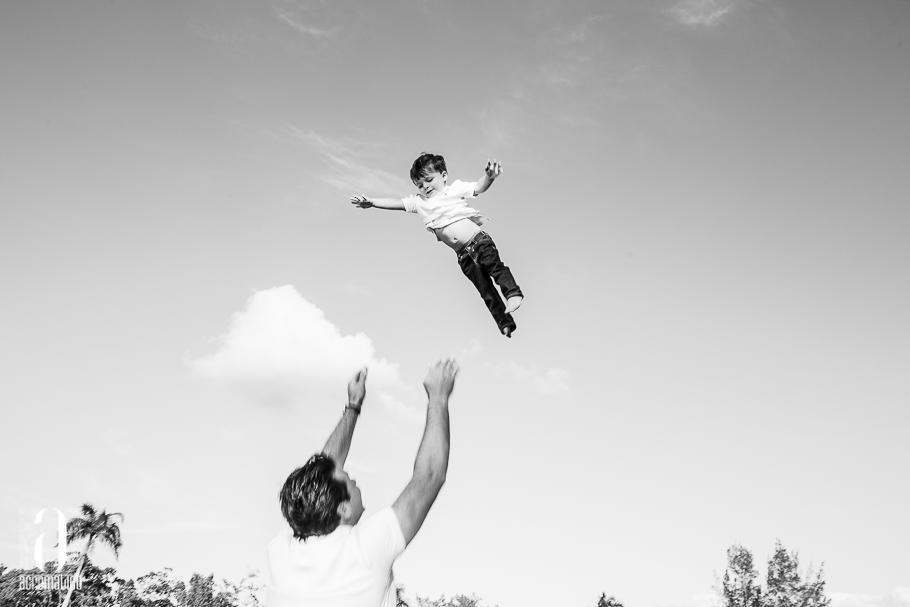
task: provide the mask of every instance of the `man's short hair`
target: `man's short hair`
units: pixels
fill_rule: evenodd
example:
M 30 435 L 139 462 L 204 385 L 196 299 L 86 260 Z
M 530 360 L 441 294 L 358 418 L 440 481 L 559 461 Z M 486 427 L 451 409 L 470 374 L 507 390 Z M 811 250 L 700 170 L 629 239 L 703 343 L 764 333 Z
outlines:
M 329 534 L 337 528 L 340 523 L 339 504 L 352 499 L 345 483 L 334 477 L 336 466 L 335 461 L 322 452 L 311 457 L 305 465 L 295 470 L 289 475 L 282 488 L 279 496 L 282 513 L 291 527 L 296 538 L 305 540 L 309 537 Z
M 410 171 L 411 182 L 415 182 L 423 176 L 433 172 L 440 173 L 447 172 L 445 161 L 442 156 L 424 152 L 414 161 Z

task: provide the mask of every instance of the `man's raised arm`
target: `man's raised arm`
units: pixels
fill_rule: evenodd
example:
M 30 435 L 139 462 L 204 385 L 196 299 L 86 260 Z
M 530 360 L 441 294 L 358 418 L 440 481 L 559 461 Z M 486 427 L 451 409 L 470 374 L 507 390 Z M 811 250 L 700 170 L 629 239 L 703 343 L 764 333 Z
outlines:
M 324 446 L 323 452 L 334 460 L 339 469 L 343 467 L 351 445 L 352 436 L 360 413 L 365 395 L 365 384 L 368 372 L 365 366 L 353 376 L 348 385 L 348 400 L 341 419 Z
M 445 480 L 449 456 L 449 422 L 448 401 L 453 388 L 458 369 L 457 365 L 453 359 L 439 360 L 431 366 L 424 381 L 424 386 L 428 396 L 427 418 L 423 437 L 417 453 L 412 479 L 392 506 L 401 527 L 406 544 L 410 543 L 422 525 Z

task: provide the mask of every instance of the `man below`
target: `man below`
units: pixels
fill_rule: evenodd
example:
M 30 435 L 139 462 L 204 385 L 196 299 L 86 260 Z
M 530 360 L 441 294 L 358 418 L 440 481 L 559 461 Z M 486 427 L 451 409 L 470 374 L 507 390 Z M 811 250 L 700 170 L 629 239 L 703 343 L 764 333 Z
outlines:
M 432 364 L 423 383 L 428 396 L 427 416 L 423 437 L 417 453 L 412 479 L 394 503 L 359 523 L 364 510 L 359 488 L 343 469 L 365 394 L 366 368 L 359 370 L 348 384 L 348 402 L 341 419 L 329 438 L 322 452 L 311 457 L 307 463 L 290 474 L 280 493 L 281 511 L 290 526 L 270 542 L 268 549 L 270 576 L 266 603 L 268 607 L 396 607 L 396 598 L 391 569 L 394 562 L 420 529 L 445 480 L 449 454 L 449 423 L 448 402 L 458 370 L 455 360 L 445 359 Z

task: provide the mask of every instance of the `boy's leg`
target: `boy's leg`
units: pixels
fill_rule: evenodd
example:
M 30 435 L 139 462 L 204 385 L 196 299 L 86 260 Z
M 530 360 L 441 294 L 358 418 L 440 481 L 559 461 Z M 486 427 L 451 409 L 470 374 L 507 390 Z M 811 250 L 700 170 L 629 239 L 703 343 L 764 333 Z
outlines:
M 508 336 L 516 329 L 516 325 L 511 315 L 506 312 L 506 308 L 489 275 L 485 273 L 477 258 L 477 248 L 471 243 L 462 251 L 458 255 L 458 262 L 464 274 L 474 285 L 497 324 L 500 331 Z
M 478 250 L 478 262 L 485 273 L 492 277 L 499 286 L 503 296 L 507 299 L 515 297 L 523 297 L 522 291 L 518 286 L 509 268 L 502 262 L 495 244 L 490 236 L 485 233 L 475 239 Z

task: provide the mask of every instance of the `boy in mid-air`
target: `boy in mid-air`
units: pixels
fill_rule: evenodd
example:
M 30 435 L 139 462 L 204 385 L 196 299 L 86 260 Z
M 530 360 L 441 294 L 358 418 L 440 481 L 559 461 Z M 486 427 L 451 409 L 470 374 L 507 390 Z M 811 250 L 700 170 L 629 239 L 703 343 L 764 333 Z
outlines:
M 456 180 L 449 184 L 445 162 L 442 156 L 425 153 L 415 160 L 410 171 L 410 178 L 420 192 L 402 199 L 352 196 L 351 203 L 362 209 L 372 207 L 418 213 L 423 220 L 428 231 L 435 233 L 436 237 L 456 252 L 459 264 L 466 277 L 474 284 L 503 334 L 508 337 L 515 331 L 516 325 L 511 314 L 520 306 L 523 296 L 509 269 L 501 260 L 492 238 L 478 227 L 489 220 L 467 204 L 467 200 L 485 192 L 502 171 L 501 163 L 488 160 L 482 178 L 476 182 L 464 182 Z M 506 300 L 504 304 L 490 278 L 497 282 Z

